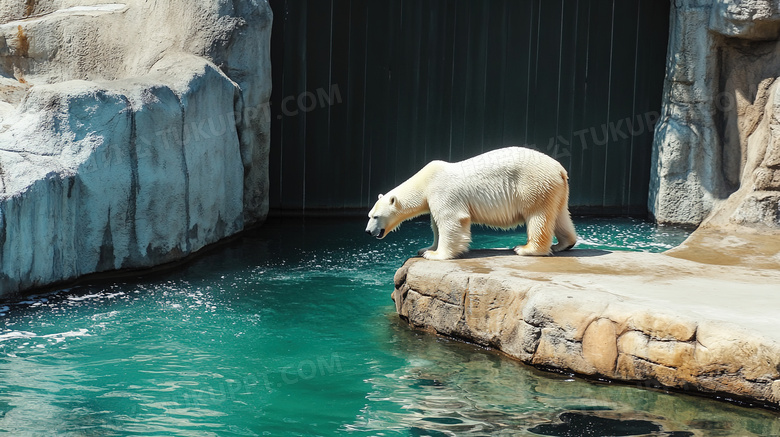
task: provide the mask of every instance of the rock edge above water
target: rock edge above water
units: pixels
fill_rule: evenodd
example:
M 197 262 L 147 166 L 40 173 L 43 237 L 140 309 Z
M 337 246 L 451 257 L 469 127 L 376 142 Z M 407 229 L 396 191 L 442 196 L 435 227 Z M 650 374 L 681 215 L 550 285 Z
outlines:
M 432 261 L 412 257 L 396 272 L 393 296 L 398 314 L 414 327 L 492 347 L 531 365 L 618 381 L 638 382 L 731 397 L 772 408 L 780 407 L 780 333 L 777 329 L 776 310 L 780 303 L 777 285 L 780 281 L 780 270 L 710 264 L 658 254 L 575 249 L 561 256 L 542 258 L 520 257 L 504 250 L 477 250 L 460 260 Z

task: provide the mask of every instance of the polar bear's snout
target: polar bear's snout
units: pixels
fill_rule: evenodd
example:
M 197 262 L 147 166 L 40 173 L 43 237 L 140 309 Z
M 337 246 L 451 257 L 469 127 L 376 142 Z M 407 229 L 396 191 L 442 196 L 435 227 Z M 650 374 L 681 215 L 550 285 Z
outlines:
M 373 237 L 377 237 L 378 236 L 380 232 L 378 231 L 373 230 L 369 228 L 368 228 L 365 230 L 366 234 L 367 234 Z
M 369 227 L 366 228 L 365 232 L 369 235 L 378 239 L 382 239 L 385 235 L 385 229 L 383 228 L 372 227 L 370 223 L 369 222 Z
M 373 231 L 369 229 L 366 229 L 366 233 L 378 239 L 379 239 L 383 238 L 385 233 L 385 229 L 382 229 Z

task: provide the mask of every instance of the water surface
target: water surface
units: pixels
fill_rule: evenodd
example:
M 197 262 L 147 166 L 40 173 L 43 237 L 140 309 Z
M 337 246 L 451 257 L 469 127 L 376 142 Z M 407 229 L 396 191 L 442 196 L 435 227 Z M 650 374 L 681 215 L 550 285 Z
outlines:
M 380 242 L 363 235 L 364 220 L 271 221 L 261 228 L 168 274 L 85 286 L 0 305 L 0 431 L 14 436 L 41 435 L 83 436 L 128 435 L 190 436 L 397 435 L 763 435 L 780 434 L 776 413 L 680 394 L 673 395 L 634 386 L 583 381 L 573 376 L 541 372 L 489 350 L 411 330 L 395 315 L 391 297 L 393 272 L 416 250 L 429 244 L 430 229 L 426 221 L 412 221 Z M 680 243 L 686 232 L 625 219 L 575 221 L 586 248 L 661 251 Z M 523 242 L 524 234 L 475 230 L 473 247 L 510 247 Z

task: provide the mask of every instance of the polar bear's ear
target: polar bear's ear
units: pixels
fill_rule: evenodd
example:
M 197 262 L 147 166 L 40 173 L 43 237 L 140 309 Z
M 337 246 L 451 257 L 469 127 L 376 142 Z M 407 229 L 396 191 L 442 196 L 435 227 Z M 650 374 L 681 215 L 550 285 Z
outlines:
M 394 195 L 390 197 L 389 201 L 390 205 L 395 205 L 397 199 L 395 195 Z
M 383 194 L 379 194 L 378 196 L 378 200 L 382 198 L 383 196 Z

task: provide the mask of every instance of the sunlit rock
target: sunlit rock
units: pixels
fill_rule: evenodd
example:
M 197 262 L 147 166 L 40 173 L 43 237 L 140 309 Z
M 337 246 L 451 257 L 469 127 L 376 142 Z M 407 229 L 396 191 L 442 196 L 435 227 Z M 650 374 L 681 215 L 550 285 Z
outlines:
M 616 380 L 633 381 L 738 398 L 779 407 L 778 388 L 780 384 L 780 336 L 776 328 L 775 309 L 780 303 L 776 284 L 780 283 L 780 269 L 777 265 L 766 269 L 746 263 L 723 266 L 659 254 L 574 250 L 562 256 L 538 258 L 516 256 L 512 251 L 475 251 L 462 259 L 435 262 L 413 257 L 397 273 L 393 296 L 399 316 L 416 327 L 498 349 L 524 362 L 545 368 Z
M 780 2 L 767 0 L 735 1 L 707 1 L 684 0 L 673 3 L 662 115 L 656 128 L 648 208 L 659 222 L 698 225 L 706 220 L 705 225 L 716 228 L 739 226 L 769 230 L 780 230 L 780 99 L 777 82 L 780 60 Z
M 138 0 L 111 3 L 97 0 L 66 1 L 5 2 L 0 7 L 0 274 L 0 296 L 100 271 L 148 267 L 176 260 L 264 219 L 267 213 L 267 169 L 270 81 L 269 45 L 271 12 L 267 2 L 254 0 L 193 2 L 182 0 L 152 3 Z

